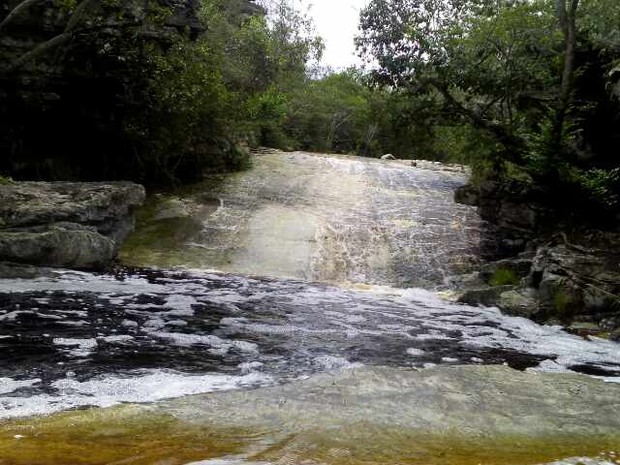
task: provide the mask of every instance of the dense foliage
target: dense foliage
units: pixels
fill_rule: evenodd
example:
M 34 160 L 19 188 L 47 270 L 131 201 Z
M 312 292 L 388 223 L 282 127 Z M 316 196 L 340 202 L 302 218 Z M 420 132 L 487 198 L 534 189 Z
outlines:
M 103 179 L 127 178 L 149 183 L 167 184 L 200 176 L 203 172 L 237 169 L 247 163 L 247 155 L 238 149 L 239 142 L 271 144 L 281 131 L 285 94 L 305 82 L 306 63 L 321 52 L 321 42 L 309 32 L 310 24 L 282 2 L 269 21 L 263 8 L 248 0 L 165 1 L 75 0 L 58 1 L 26 0 L 9 3 L 0 26 L 1 98 L 0 170 L 18 178 Z
M 603 210 L 617 210 L 620 190 L 617 145 L 620 134 L 618 94 L 618 63 L 620 59 L 620 4 L 614 0 L 591 0 L 580 5 L 577 0 L 372 0 L 361 16 L 362 35 L 357 39 L 361 52 L 375 61 L 374 82 L 400 96 L 412 106 L 426 106 L 426 111 L 410 113 L 414 125 L 427 128 L 428 137 L 435 141 L 432 145 L 449 157 L 465 158 L 477 167 L 476 174 L 483 179 L 502 177 L 537 184 L 558 195 L 558 201 L 584 202 Z
M 271 14 L 252 0 L 121 1 L 117 0 L 9 0 L 0 9 L 0 172 L 17 178 L 96 179 L 128 178 L 149 183 L 167 184 L 194 179 L 206 171 L 236 170 L 247 164 L 247 154 L 238 147 L 266 146 L 377 156 L 389 152 L 403 158 L 424 158 L 471 163 L 478 179 L 504 179 L 545 186 L 562 202 L 578 202 L 600 215 L 620 209 L 620 165 L 616 149 L 620 140 L 620 4 L 614 0 L 469 0 L 372 0 L 361 14 L 360 52 L 370 60 L 371 73 L 351 69 L 334 73 L 315 68 L 323 47 L 309 20 L 289 7 L 287 1 L 271 2 Z

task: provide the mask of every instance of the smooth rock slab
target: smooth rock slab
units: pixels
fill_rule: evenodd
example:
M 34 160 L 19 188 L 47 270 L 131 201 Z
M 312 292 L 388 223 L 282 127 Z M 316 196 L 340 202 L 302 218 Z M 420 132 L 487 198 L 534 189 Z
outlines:
M 580 375 L 519 372 L 502 366 L 456 366 L 418 371 L 383 367 L 371 367 L 322 374 L 281 386 L 198 395 L 160 403 L 68 412 L 46 417 L 0 422 L 0 464 L 5 465 L 40 465 L 122 463 L 138 465 L 167 464 L 245 464 L 404 465 L 522 465 L 542 463 L 604 465 L 615 463 L 615 453 L 620 445 L 620 386 Z
M 575 456 L 599 457 L 588 463 L 603 463 L 620 445 L 620 385 L 605 382 L 582 375 L 521 372 L 502 366 L 453 366 L 418 371 L 381 367 L 368 367 L 321 375 L 284 385 L 253 390 L 194 396 L 170 402 L 164 409 L 182 422 L 232 431 L 244 428 L 263 433 L 262 443 L 270 444 L 249 458 L 275 464 L 286 463 L 365 464 L 460 464 L 520 464 L 544 463 Z M 161 412 L 160 406 L 154 406 L 154 411 Z
M 198 395 L 168 402 L 167 408 L 177 417 L 194 422 L 209 423 L 230 427 L 244 426 L 261 427 L 278 425 L 289 430 L 312 428 L 327 430 L 361 421 L 373 425 L 427 433 L 437 433 L 453 430 L 464 436 L 499 436 L 616 435 L 620 442 L 620 384 L 604 382 L 584 375 L 518 371 L 502 365 L 469 365 L 417 370 L 382 367 L 368 367 L 318 375 L 302 381 L 250 391 L 233 391 L 219 394 Z

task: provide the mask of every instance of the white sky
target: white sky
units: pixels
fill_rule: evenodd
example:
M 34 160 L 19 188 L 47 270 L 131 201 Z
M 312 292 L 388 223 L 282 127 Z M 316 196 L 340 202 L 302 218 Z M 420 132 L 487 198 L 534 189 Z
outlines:
M 326 47 L 323 56 L 322 63 L 335 69 L 341 69 L 355 64 L 360 65 L 360 60 L 356 57 L 353 37 L 358 33 L 359 12 L 368 2 L 368 0 L 291 0 L 295 8 L 303 12 L 307 11 L 314 21 L 318 33 L 323 39 Z

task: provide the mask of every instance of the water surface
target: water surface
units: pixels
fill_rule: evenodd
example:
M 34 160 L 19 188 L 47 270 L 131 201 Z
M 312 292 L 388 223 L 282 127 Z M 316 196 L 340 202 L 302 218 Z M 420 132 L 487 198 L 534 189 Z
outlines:
M 421 163 L 416 168 L 403 163 L 295 152 L 260 155 L 251 171 L 208 179 L 204 184 L 152 197 L 140 217 L 139 227 L 121 254 L 125 266 L 107 274 L 51 270 L 37 279 L 0 281 L 0 465 L 149 464 L 251 465 L 262 464 L 517 464 L 560 463 L 614 464 L 620 441 L 615 431 L 620 395 L 620 346 L 603 339 L 572 336 L 557 326 L 542 326 L 525 319 L 502 315 L 497 309 L 456 304 L 440 299 L 435 291 L 446 287 L 447 276 L 476 269 L 483 226 L 474 208 L 453 203 L 453 191 L 467 179 L 463 169 Z

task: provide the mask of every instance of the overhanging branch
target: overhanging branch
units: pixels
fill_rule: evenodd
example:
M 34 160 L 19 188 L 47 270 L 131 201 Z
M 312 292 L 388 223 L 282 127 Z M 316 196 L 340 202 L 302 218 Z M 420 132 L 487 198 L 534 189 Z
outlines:
M 19 4 L 15 7 L 11 11 L 4 19 L 0 24 L 0 32 L 16 17 L 23 11 L 27 9 L 31 6 L 42 2 L 46 0 L 25 0 Z
M 92 32 L 97 30 L 112 29 L 119 29 L 132 28 L 141 25 L 141 22 L 129 22 L 125 23 L 107 23 L 85 27 L 64 32 L 36 46 L 35 48 L 21 56 L 10 65 L 7 70 L 8 73 L 14 72 L 22 68 L 23 66 L 49 51 L 67 42 L 75 36 L 85 33 Z
M 431 83 L 441 94 L 448 103 L 459 113 L 471 121 L 474 126 L 487 131 L 493 135 L 497 141 L 501 143 L 507 150 L 504 155 L 510 161 L 519 164 L 523 164 L 523 159 L 522 155 L 524 147 L 523 141 L 509 132 L 506 128 L 485 118 L 463 105 L 455 98 L 444 84 L 435 81 Z

